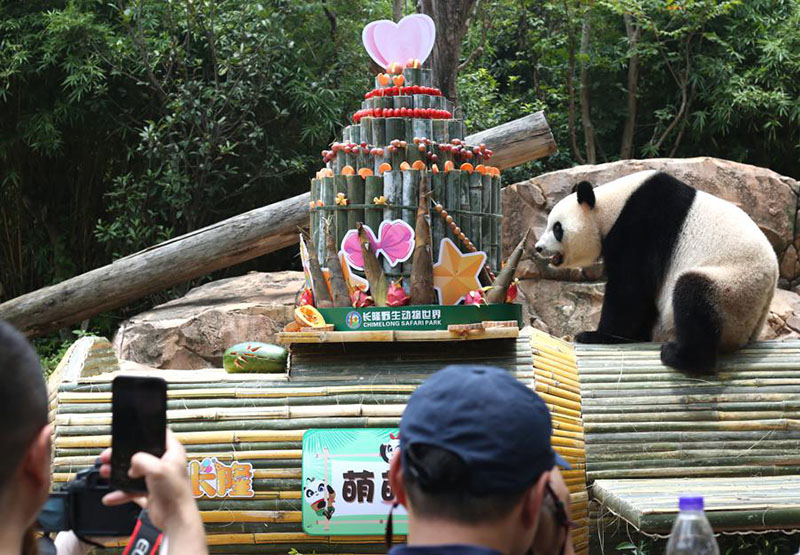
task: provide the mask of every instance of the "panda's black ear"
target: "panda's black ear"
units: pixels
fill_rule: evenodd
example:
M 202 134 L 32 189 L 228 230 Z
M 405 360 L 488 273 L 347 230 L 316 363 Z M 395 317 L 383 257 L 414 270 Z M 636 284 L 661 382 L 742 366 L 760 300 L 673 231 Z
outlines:
M 577 192 L 577 198 L 579 205 L 584 203 L 588 205 L 590 209 L 595 207 L 595 197 L 592 184 L 587 181 L 582 181 L 573 187 L 573 192 Z

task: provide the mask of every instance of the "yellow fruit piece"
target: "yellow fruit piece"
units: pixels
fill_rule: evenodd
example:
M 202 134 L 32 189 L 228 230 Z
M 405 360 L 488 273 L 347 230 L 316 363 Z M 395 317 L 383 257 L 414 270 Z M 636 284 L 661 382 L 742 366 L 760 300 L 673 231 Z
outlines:
M 322 327 L 326 325 L 326 323 L 321 313 L 316 308 L 309 305 L 305 305 L 296 308 L 294 312 L 295 320 L 300 327 Z

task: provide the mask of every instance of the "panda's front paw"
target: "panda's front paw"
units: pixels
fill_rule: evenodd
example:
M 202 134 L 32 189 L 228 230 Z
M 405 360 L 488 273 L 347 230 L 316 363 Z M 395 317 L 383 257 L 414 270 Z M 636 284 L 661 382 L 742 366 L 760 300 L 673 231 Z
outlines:
M 605 335 L 599 332 L 595 331 L 586 331 L 578 333 L 575 337 L 575 342 L 579 343 L 592 344 L 598 344 L 607 343 Z

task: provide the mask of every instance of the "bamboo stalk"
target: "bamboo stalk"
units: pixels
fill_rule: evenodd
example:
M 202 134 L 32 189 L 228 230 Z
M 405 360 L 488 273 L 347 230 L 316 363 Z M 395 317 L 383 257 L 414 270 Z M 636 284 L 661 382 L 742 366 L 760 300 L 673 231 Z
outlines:
M 430 217 L 429 212 L 429 181 L 427 172 L 422 172 L 419 184 L 418 201 L 415 230 L 415 245 L 412 264 L 410 290 L 411 304 L 416 305 L 426 305 L 435 303 L 435 292 L 433 286 L 433 262 L 432 255 Z
M 365 204 L 370 207 L 365 209 L 365 224 L 377 235 L 379 229 L 379 225 L 382 220 L 383 210 L 383 205 L 374 204 L 374 199 L 383 195 L 383 181 L 382 177 L 376 176 L 367 176 L 365 182 Z
M 332 225 L 331 219 L 327 219 L 326 224 L 327 258 L 327 264 L 329 273 L 331 294 L 334 307 L 350 307 L 351 303 L 349 294 L 348 285 L 345 280 L 338 253 L 338 245 L 335 241 L 336 232 Z M 344 214 L 340 212 L 337 217 Z
M 470 175 L 465 171 L 461 171 L 459 178 L 459 209 L 463 212 L 471 212 L 469 181 Z M 459 222 L 459 226 L 466 237 L 472 237 L 472 220 L 470 216 L 466 215 L 461 215 Z
M 347 211 L 341 210 L 335 211 L 335 225 L 334 249 L 337 254 L 345 234 L 348 229 L 348 224 L 347 220 L 348 216 Z M 337 195 L 341 194 L 346 197 L 348 193 L 347 182 L 346 176 L 338 175 L 334 175 L 335 193 Z

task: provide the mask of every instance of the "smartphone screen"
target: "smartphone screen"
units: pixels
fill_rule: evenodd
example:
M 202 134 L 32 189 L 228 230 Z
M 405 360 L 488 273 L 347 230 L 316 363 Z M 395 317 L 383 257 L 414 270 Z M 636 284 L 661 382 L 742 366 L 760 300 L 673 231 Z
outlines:
M 112 383 L 112 432 L 111 483 L 114 487 L 128 491 L 146 491 L 144 478 L 132 479 L 128 476 L 131 458 L 136 453 L 142 451 L 161 457 L 165 451 L 166 433 L 166 383 L 162 378 L 126 376 L 117 376 Z

